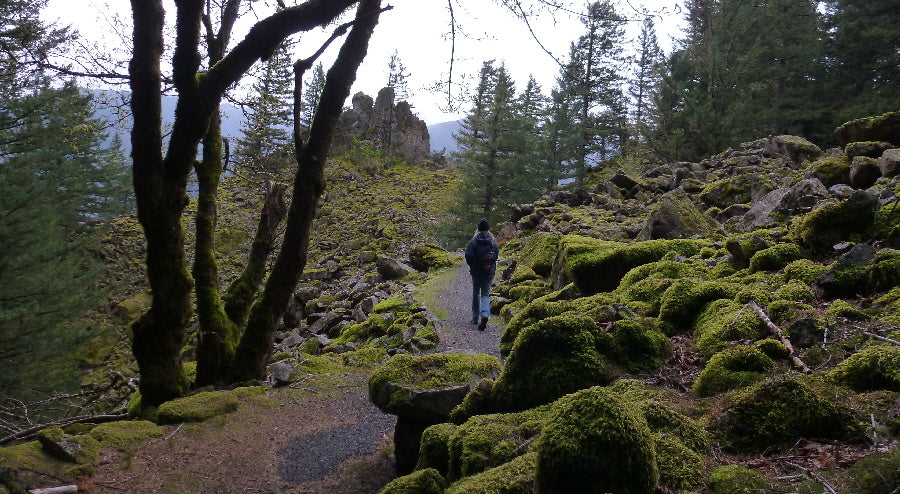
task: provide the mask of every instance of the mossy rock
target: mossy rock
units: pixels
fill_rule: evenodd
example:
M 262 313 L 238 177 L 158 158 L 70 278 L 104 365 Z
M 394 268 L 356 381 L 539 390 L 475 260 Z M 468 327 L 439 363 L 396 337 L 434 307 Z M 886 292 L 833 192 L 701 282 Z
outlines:
M 446 481 L 440 473 L 435 469 L 431 468 L 418 470 L 410 474 L 394 479 L 382 488 L 378 494 L 443 494 L 447 485 Z
M 370 401 L 386 413 L 413 417 L 418 420 L 437 423 L 446 421 L 452 409 L 461 403 L 468 392 L 483 379 L 495 377 L 500 369 L 500 362 L 496 357 L 485 354 L 452 353 L 418 355 L 396 354 L 370 376 L 368 383 Z
M 451 485 L 444 493 L 448 494 L 533 494 L 535 490 L 535 475 L 537 456 L 536 451 L 518 457 L 502 465 L 463 479 Z
M 794 221 L 792 225 L 791 237 L 815 252 L 822 253 L 830 251 L 832 246 L 842 241 L 849 240 L 853 234 L 862 234 L 871 228 L 874 223 L 875 215 L 878 205 L 877 199 L 869 193 L 864 191 L 856 191 L 846 200 L 839 202 L 827 202 Z
M 759 473 L 739 465 L 727 465 L 719 467 L 712 471 L 709 477 L 708 482 L 709 487 L 712 494 L 756 494 L 767 492 L 770 487 L 766 477 Z
M 697 351 L 704 357 L 709 358 L 729 345 L 730 342 L 742 340 L 757 340 L 767 333 L 768 329 L 763 321 L 751 310 L 742 310 L 744 305 L 729 299 L 720 299 L 712 302 L 705 307 L 696 320 L 693 333 L 697 341 L 696 346 Z
M 900 112 L 895 111 L 876 116 L 857 119 L 843 124 L 835 130 L 834 136 L 842 146 L 855 142 L 874 141 L 882 141 L 891 143 L 895 145 L 900 145 Z
M 878 390 L 900 391 L 900 346 L 892 345 L 873 345 L 865 348 L 847 358 L 828 373 L 828 378 L 833 381 L 847 386 L 859 392 Z
M 658 314 L 663 294 L 677 279 L 683 278 L 696 277 L 700 274 L 694 266 L 686 263 L 668 260 L 663 260 L 642 265 L 634 268 L 625 275 L 614 292 L 620 295 L 626 302 L 633 301 L 645 302 L 651 305 L 651 315 Z
M 656 319 L 646 318 L 640 319 L 625 319 L 614 322 L 611 329 L 613 344 L 612 350 L 604 353 L 614 362 L 630 372 L 650 372 L 658 370 L 666 358 L 671 355 L 671 343 L 666 335 L 659 331 L 654 323 Z
M 766 373 L 774 369 L 774 363 L 771 358 L 756 348 L 740 345 L 719 352 L 712 356 L 693 385 L 693 392 L 700 397 L 706 397 L 749 385 L 762 379 Z
M 790 357 L 790 352 L 786 346 L 781 341 L 771 338 L 768 338 L 758 341 L 753 344 L 754 348 L 760 351 L 773 360 L 786 359 Z
M 556 258 L 562 236 L 558 234 L 550 234 L 537 232 L 523 240 L 524 244 L 521 249 L 517 254 L 517 257 L 521 263 L 528 267 L 539 276 L 546 277 L 550 276 L 553 268 L 554 262 Z
M 676 437 L 670 434 L 659 434 L 654 436 L 654 442 L 656 454 L 657 468 L 659 472 L 659 484 L 676 492 L 680 492 L 693 486 L 702 485 L 704 473 L 704 460 L 701 455 L 687 447 Z
M 900 252 L 892 249 L 885 249 L 878 252 L 873 260 L 866 264 L 845 266 L 840 260 L 833 263 L 827 272 L 819 276 L 814 284 L 825 291 L 826 296 L 833 297 L 852 297 L 858 295 L 870 295 L 889 290 L 900 284 Z
M 454 408 L 451 412 L 449 418 L 450 422 L 457 424 L 462 424 L 471 417 L 475 415 L 490 413 L 495 411 L 495 407 L 493 395 L 493 388 L 495 381 L 491 379 L 483 379 L 472 389 L 466 395 L 461 404 Z
M 690 329 L 705 306 L 711 302 L 722 299 L 731 299 L 739 292 L 739 287 L 722 281 L 706 281 L 686 278 L 673 283 L 664 293 L 661 300 L 659 319 L 669 324 L 679 332 L 685 332 Z
M 690 196 L 682 189 L 675 189 L 658 197 L 651 209 L 642 229 L 637 235 L 637 239 L 643 241 L 659 239 L 683 239 L 701 235 L 706 236 L 714 233 L 718 225 L 713 219 L 705 215 L 691 200 Z
M 894 447 L 893 451 L 878 452 L 860 460 L 848 469 L 846 476 L 852 492 L 860 494 L 889 494 L 896 493 L 900 487 L 900 447 Z
M 540 433 L 550 414 L 550 405 L 543 406 L 517 413 L 479 415 L 471 417 L 463 424 L 455 429 L 449 443 L 449 472 L 448 477 L 451 481 L 470 476 L 501 465 L 529 451 L 528 443 Z
M 541 276 L 536 273 L 532 268 L 524 264 L 516 264 L 515 269 L 509 280 L 511 284 L 515 285 L 529 281 L 536 280 L 540 280 Z
M 810 305 L 793 301 L 781 299 L 772 301 L 766 308 L 766 312 L 771 320 L 778 326 L 784 326 L 792 322 L 810 315 L 814 313 L 814 308 Z
M 655 450 L 650 429 L 638 410 L 607 388 L 593 387 L 564 397 L 554 404 L 554 412 L 544 427 L 537 450 L 538 457 L 536 477 L 538 492 L 550 494 L 557 493 L 577 494 L 584 493 L 650 494 L 654 492 L 659 478 Z
M 516 340 L 502 372 L 493 389 L 493 398 L 498 411 L 520 411 L 551 402 L 566 394 L 595 385 L 605 385 L 611 381 L 615 373 L 608 361 L 597 351 L 595 335 L 600 333 L 598 326 L 590 317 L 568 314 L 548 318 L 525 328 Z
M 803 256 L 802 250 L 796 244 L 790 243 L 781 243 L 754 253 L 750 259 L 749 268 L 751 272 L 762 271 L 776 271 L 781 269 L 792 262 L 801 259 Z
M 75 435 L 66 434 L 60 427 L 50 427 L 37 433 L 37 438 L 43 452 L 53 458 L 78 465 L 74 470 L 70 468 L 69 473 L 81 472 L 90 473 L 94 462 L 98 457 L 101 445 L 95 438 L 87 434 Z
M 421 437 L 418 461 L 416 465 L 416 470 L 431 469 L 437 470 L 442 476 L 446 478 L 449 471 L 450 459 L 450 440 L 458 428 L 457 425 L 449 423 L 443 423 L 430 426 L 424 430 Z
M 237 396 L 231 391 L 206 391 L 182 398 L 163 403 L 159 406 L 158 415 L 158 421 L 162 424 L 170 424 L 188 422 L 200 422 L 216 416 L 225 414 L 235 411 L 239 406 L 240 402 Z
M 146 420 L 136 420 L 134 421 L 119 421 L 100 424 L 95 427 L 90 431 L 90 435 L 99 441 L 102 446 L 123 450 L 132 444 L 150 438 L 157 437 L 161 437 L 163 433 L 162 429 L 154 423 Z
M 623 396 L 626 400 L 634 403 L 639 408 L 651 431 L 656 435 L 664 434 L 672 436 L 692 451 L 701 455 L 709 445 L 709 435 L 698 422 L 657 399 L 635 402 Z M 613 386 L 614 391 L 619 386 Z M 621 393 L 616 393 L 621 397 Z
M 814 297 L 814 293 L 808 284 L 798 281 L 791 281 L 779 287 L 774 293 L 775 299 L 788 300 L 799 302 L 806 302 L 812 300 Z
M 784 268 L 784 273 L 787 281 L 799 281 L 810 284 L 814 281 L 822 274 L 827 271 L 827 267 L 808 259 L 798 259 L 787 264 Z
M 831 303 L 826 311 L 826 315 L 844 318 L 851 320 L 863 320 L 868 319 L 869 316 L 847 301 L 840 299 L 836 299 Z
M 559 289 L 576 280 L 575 267 L 586 263 L 585 259 L 606 253 L 626 245 L 620 242 L 608 241 L 577 235 L 565 235 L 559 239 L 559 249 L 550 275 L 555 289 Z M 582 286 L 576 282 L 578 289 L 583 292 Z
M 806 172 L 813 177 L 818 179 L 827 187 L 840 184 L 850 184 L 850 178 L 851 160 L 845 155 L 823 158 L 811 164 Z
M 692 256 L 698 254 L 702 244 L 693 240 L 661 240 L 650 240 L 627 245 L 608 243 L 601 247 L 572 258 L 568 266 L 572 279 L 580 291 L 585 294 L 613 291 L 618 286 L 625 275 L 635 267 L 660 260 L 671 251 L 683 256 Z
M 819 391 L 805 379 L 791 376 L 783 376 L 759 383 L 746 390 L 737 391 L 728 397 L 722 412 L 711 420 L 711 428 L 728 450 L 743 452 L 760 452 L 773 446 L 796 442 L 800 438 L 846 440 L 861 439 L 865 437 L 863 424 L 853 415 L 852 411 L 837 402 L 834 393 L 827 393 L 825 388 Z
M 752 193 L 753 183 L 748 174 L 742 174 L 734 177 L 718 180 L 706 185 L 700 195 L 700 199 L 706 204 L 724 209 L 734 204 L 743 204 L 750 203 L 752 199 Z
M 457 261 L 454 256 L 438 245 L 429 243 L 414 244 L 409 251 L 409 257 L 410 265 L 417 270 L 426 272 L 430 270 L 434 270 L 446 268 L 454 266 Z
M 549 285 L 541 283 L 543 284 L 527 285 L 521 285 L 510 288 L 509 293 L 510 299 L 514 301 L 524 300 L 529 302 L 547 293 L 549 289 Z

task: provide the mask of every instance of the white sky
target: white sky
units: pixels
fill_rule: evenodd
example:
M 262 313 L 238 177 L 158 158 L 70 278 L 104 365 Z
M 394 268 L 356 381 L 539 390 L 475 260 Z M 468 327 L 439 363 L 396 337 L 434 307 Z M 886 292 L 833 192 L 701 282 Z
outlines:
M 465 102 L 456 113 L 446 113 L 447 93 L 429 91 L 437 82 L 446 81 L 451 53 L 449 38 L 450 17 L 445 0 L 393 0 L 384 3 L 393 5 L 394 9 L 383 14 L 371 42 L 369 53 L 360 71 L 352 92 L 362 91 L 374 97 L 387 80 L 387 67 L 390 56 L 396 49 L 410 76 L 409 84 L 414 111 L 429 124 L 458 119 L 464 115 L 469 105 Z M 522 89 L 531 74 L 540 83 L 545 94 L 549 94 L 558 71 L 557 63 L 544 52 L 529 32 L 527 26 L 502 8 L 486 0 L 454 0 L 456 19 L 467 36 L 457 33 L 454 69 L 454 82 L 465 82 L 465 75 L 475 76 L 483 61 L 493 59 L 503 62 L 517 83 L 517 89 Z M 110 17 L 116 15 L 130 23 L 130 3 L 123 0 L 49 0 L 44 16 L 46 20 L 72 25 L 87 39 L 121 51 L 122 43 L 102 33 L 110 30 Z M 659 43 L 666 52 L 670 50 L 672 37 L 678 37 L 683 16 L 678 8 L 682 0 L 619 0 L 618 12 L 629 18 L 637 18 L 633 6 L 662 14 L 656 20 Z M 569 44 L 584 32 L 582 26 L 575 17 L 558 13 L 555 19 L 545 14 L 531 23 L 536 35 L 548 50 L 562 60 L 567 56 Z M 317 49 L 316 34 L 308 34 L 300 39 L 296 53 L 298 58 L 307 56 Z M 639 31 L 641 22 L 627 22 L 626 37 L 632 39 Z M 322 58 L 327 68 L 340 43 L 338 39 Z M 244 33 L 237 28 L 232 43 L 237 42 Z M 462 94 L 464 84 L 453 88 L 454 96 Z M 573 1 L 576 10 L 582 10 L 584 2 Z M 167 21 L 174 19 L 174 7 L 168 11 Z

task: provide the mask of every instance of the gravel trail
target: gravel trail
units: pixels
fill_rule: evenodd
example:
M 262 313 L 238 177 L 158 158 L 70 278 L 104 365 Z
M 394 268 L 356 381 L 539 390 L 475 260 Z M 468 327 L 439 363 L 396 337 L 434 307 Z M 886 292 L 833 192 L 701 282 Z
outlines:
M 499 356 L 499 341 L 502 330 L 494 323 L 493 319 L 489 320 L 486 330 L 480 332 L 471 322 L 471 305 L 472 283 L 467 264 L 462 263 L 457 269 L 456 275 L 449 287 L 439 293 L 437 299 L 438 304 L 449 313 L 449 319 L 445 321 L 439 331 L 440 342 L 434 351 L 444 353 L 456 352 L 475 353 L 484 353 Z

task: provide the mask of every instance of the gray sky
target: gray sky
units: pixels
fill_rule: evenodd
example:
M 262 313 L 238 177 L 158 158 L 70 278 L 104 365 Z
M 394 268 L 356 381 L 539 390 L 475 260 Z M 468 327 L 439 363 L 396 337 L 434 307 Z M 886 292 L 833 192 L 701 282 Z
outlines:
M 469 107 L 464 102 L 457 112 L 447 112 L 447 92 L 431 90 L 435 84 L 447 79 L 452 48 L 449 39 L 450 17 L 446 0 L 393 0 L 388 2 L 394 9 L 383 14 L 372 40 L 369 53 L 359 73 L 353 92 L 362 91 L 373 96 L 386 84 L 388 60 L 395 49 L 410 75 L 411 102 L 419 116 L 430 124 L 461 118 Z M 457 21 L 462 31 L 457 33 L 453 71 L 454 81 L 463 84 L 453 86 L 452 95 L 464 94 L 466 80 L 476 74 L 484 60 L 494 59 L 505 64 L 521 90 L 530 74 L 540 83 L 546 95 L 552 87 L 559 68 L 553 58 L 542 50 L 525 24 L 494 3 L 483 0 L 452 0 Z M 48 20 L 73 25 L 87 39 L 122 51 L 122 42 L 109 35 L 112 15 L 130 23 L 129 2 L 96 0 L 50 0 L 44 16 Z M 582 25 L 574 16 L 561 13 L 554 16 L 542 15 L 533 20 L 532 28 L 543 45 L 561 60 L 566 57 L 570 43 L 583 33 Z M 637 19 L 636 9 L 643 7 L 662 14 L 656 18 L 659 43 L 664 50 L 670 51 L 672 37 L 678 36 L 682 16 L 677 8 L 682 0 L 620 0 L 618 11 L 629 18 Z M 317 49 L 322 33 L 311 33 L 299 39 L 296 50 L 297 58 L 307 56 Z M 627 22 L 626 37 L 633 38 L 640 30 L 640 22 Z M 327 66 L 340 44 L 336 42 L 322 58 Z M 582 10 L 584 2 L 572 1 L 575 10 Z M 241 38 L 244 31 L 236 29 L 234 42 Z M 243 30 L 254 20 L 246 19 Z M 171 13 L 166 20 L 174 19 Z

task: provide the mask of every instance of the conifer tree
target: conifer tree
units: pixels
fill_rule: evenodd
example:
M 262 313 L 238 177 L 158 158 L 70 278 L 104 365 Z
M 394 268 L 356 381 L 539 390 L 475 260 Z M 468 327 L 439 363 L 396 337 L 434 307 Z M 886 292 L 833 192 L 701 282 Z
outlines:
M 302 128 L 309 129 L 316 111 L 324 89 L 326 74 L 322 63 L 320 61 L 313 69 L 310 77 L 310 81 L 305 84 L 300 105 L 301 123 Z
M 396 49 L 391 56 L 388 65 L 388 76 L 386 86 L 394 89 L 395 101 L 406 101 L 410 96 L 408 84 L 409 74 L 406 69 Z
M 290 147 L 292 143 L 291 129 L 293 125 L 292 97 L 293 83 L 292 62 L 287 44 L 282 44 L 268 60 L 263 62 L 257 80 L 252 86 L 253 94 L 249 103 L 250 112 L 248 120 L 241 130 L 242 134 L 235 153 L 240 166 L 255 176 L 265 178 L 277 178 L 290 161 Z
M 643 20 L 640 34 L 637 39 L 633 61 L 634 72 L 629 89 L 629 93 L 632 99 L 632 121 L 634 126 L 636 138 L 646 142 L 649 135 L 650 123 L 654 110 L 653 103 L 653 95 L 660 83 L 659 66 L 662 61 L 662 53 L 659 47 L 656 33 L 655 24 L 652 17 L 648 16 Z

